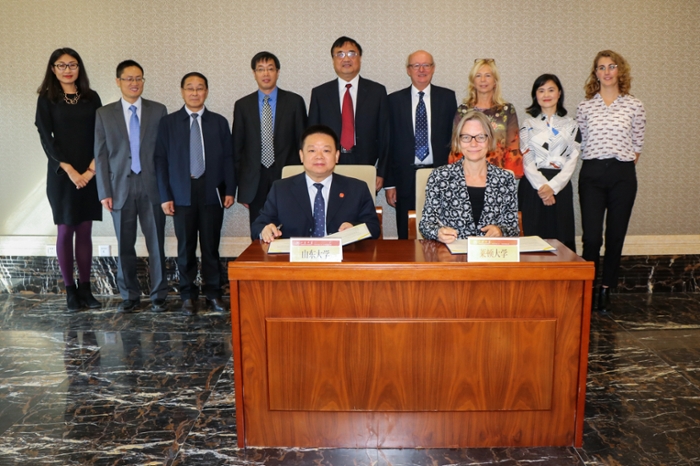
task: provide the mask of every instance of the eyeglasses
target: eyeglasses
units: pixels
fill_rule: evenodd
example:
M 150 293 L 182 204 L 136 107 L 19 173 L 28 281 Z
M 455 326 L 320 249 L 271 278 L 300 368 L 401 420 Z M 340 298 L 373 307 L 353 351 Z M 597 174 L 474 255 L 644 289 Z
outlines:
M 607 66 L 607 70 L 612 71 L 618 68 L 618 65 L 616 64 L 611 64 Z M 606 70 L 606 66 L 604 65 L 599 65 L 601 66 L 597 66 L 596 69 L 598 71 L 604 72 Z
M 192 93 L 190 94 L 197 93 L 202 93 L 206 91 L 207 89 L 204 87 L 192 88 L 194 87 L 185 87 L 184 90 L 188 93 Z
M 66 64 L 67 63 L 58 63 L 51 65 L 55 68 L 61 71 L 65 71 L 66 69 L 67 68 L 72 71 L 77 69 L 79 67 L 78 63 L 74 62 Z
M 460 142 L 467 144 L 469 144 L 473 139 L 477 141 L 479 143 L 483 143 L 487 141 L 489 135 L 481 133 L 476 135 L 462 134 L 459 135 Z
M 424 64 L 409 64 L 406 66 L 415 70 L 420 70 L 421 68 L 425 69 L 429 69 L 433 67 L 434 65 L 434 63 L 429 63 Z
M 341 51 L 337 52 L 333 55 L 337 58 L 342 59 L 346 57 L 350 58 L 354 58 L 358 56 L 358 52 L 353 50 L 347 52 Z
M 131 84 L 131 83 L 135 83 L 139 84 L 145 82 L 145 78 L 141 77 L 128 77 L 126 78 L 118 78 L 122 81 L 125 81 Z

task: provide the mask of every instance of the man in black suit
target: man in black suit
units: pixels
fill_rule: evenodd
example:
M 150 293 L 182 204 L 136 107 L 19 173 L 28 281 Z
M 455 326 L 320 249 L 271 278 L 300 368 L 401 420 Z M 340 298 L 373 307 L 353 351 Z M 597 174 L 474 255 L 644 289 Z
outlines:
M 149 267 L 151 283 L 151 310 L 158 313 L 165 310 L 168 287 L 165 269 L 164 240 L 165 216 L 160 206 L 160 199 L 154 165 L 154 153 L 159 122 L 167 113 L 166 107 L 159 103 L 141 98 L 144 88 L 143 68 L 134 60 L 125 60 L 118 65 L 116 82 L 122 92 L 122 99 L 97 109 L 95 128 L 95 163 L 97 184 L 99 197 L 105 209 L 111 212 L 118 242 L 118 263 L 117 284 L 123 300 L 118 307 L 118 312 L 132 312 L 140 306 L 141 289 L 137 277 L 137 258 L 135 248 L 137 233 L 137 218 L 144 236 L 149 255 Z
M 386 89 L 383 85 L 359 76 L 361 66 L 362 48 L 356 41 L 344 36 L 337 39 L 332 46 L 331 53 L 334 68 L 338 78 L 312 89 L 309 111 L 309 125 L 321 124 L 329 126 L 340 138 L 341 145 L 340 164 L 356 164 L 377 165 L 376 191 L 380 191 L 388 166 L 389 134 L 389 113 Z
M 344 230 L 358 224 L 365 223 L 373 238 L 378 238 L 380 234 L 380 227 L 372 196 L 365 182 L 332 173 L 340 155 L 338 137 L 328 126 L 316 125 L 308 128 L 302 136 L 302 148 L 299 153 L 304 169 L 304 173 L 277 181 L 273 185 L 264 206 L 252 227 L 253 237 L 269 242 L 279 237 L 318 237 Z
M 166 215 L 172 215 L 178 244 L 178 266 L 183 313 L 190 315 L 195 313 L 199 290 L 195 283 L 197 272 L 196 248 L 198 235 L 202 259 L 203 291 L 210 309 L 225 313 L 227 306 L 223 301 L 221 288 L 222 278 L 218 253 L 223 217 L 223 209 L 233 205 L 236 190 L 231 135 L 227 121 L 223 116 L 206 110 L 204 104 L 208 94 L 208 82 L 205 76 L 197 72 L 190 72 L 181 79 L 181 92 L 185 105 L 178 111 L 163 118 L 160 123 L 155 155 L 155 163 L 162 208 Z
M 307 125 L 306 107 L 302 96 L 277 88 L 280 66 L 278 58 L 270 52 L 258 52 L 251 61 L 251 67 L 259 90 L 238 100 L 234 105 L 233 124 L 233 138 L 234 158 L 238 189 L 238 202 L 249 208 L 249 220 L 251 225 L 258 215 L 266 199 L 273 182 L 281 178 L 282 168 L 287 165 L 300 163 L 297 155 L 301 135 Z
M 453 122 L 457 107 L 455 91 L 430 84 L 436 67 L 431 53 L 420 50 L 409 55 L 407 62 L 407 73 L 411 79 L 412 85 L 389 95 L 391 144 L 390 157 L 391 162 L 386 183 L 386 201 L 390 205 L 395 207 L 399 240 L 408 238 L 408 211 L 415 209 L 415 178 L 417 169 L 437 167 L 448 163 Z

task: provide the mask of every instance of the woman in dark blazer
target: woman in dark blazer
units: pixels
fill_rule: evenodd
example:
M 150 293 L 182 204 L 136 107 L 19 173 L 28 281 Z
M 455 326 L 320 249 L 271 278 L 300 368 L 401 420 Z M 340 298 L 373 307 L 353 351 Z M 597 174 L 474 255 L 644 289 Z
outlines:
M 519 235 L 516 188 L 515 178 L 511 172 L 497 167 L 487 162 L 487 155 L 495 146 L 493 130 L 487 116 L 480 112 L 473 110 L 466 113 L 454 128 L 452 140 L 452 152 L 459 152 L 464 156 L 454 163 L 437 168 L 432 173 L 427 182 L 425 204 L 419 226 L 422 235 L 427 239 L 436 239 L 444 243 L 451 243 L 456 239 L 471 236 L 485 236 L 494 237 Z
M 39 89 L 35 124 L 38 129 L 41 142 L 48 159 L 47 184 L 47 194 L 58 230 L 56 247 L 59 266 L 66 287 L 68 311 L 75 311 L 83 307 L 98 308 L 102 305 L 93 296 L 90 289 L 90 281 L 92 258 L 92 242 L 91 237 L 92 221 L 102 219 L 102 207 L 99 201 L 95 182 L 94 141 L 95 113 L 102 103 L 98 94 L 90 89 L 88 76 L 81 58 L 75 50 L 68 48 L 59 48 L 52 53 L 47 65 L 44 79 Z M 76 287 L 73 268 L 74 258 L 78 265 L 79 283 Z

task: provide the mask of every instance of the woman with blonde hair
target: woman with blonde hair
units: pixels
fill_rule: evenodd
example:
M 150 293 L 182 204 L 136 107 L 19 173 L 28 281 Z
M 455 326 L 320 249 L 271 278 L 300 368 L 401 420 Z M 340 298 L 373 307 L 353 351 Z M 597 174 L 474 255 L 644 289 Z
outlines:
M 452 139 L 452 150 L 462 155 L 461 161 L 436 168 L 431 174 L 427 182 L 425 203 L 419 226 L 422 235 L 427 239 L 432 239 L 447 243 L 470 236 L 483 236 L 494 237 L 519 235 L 517 212 L 516 182 L 512 174 L 487 162 L 487 154 L 495 148 L 494 134 L 490 120 L 482 113 L 473 110 L 466 113 L 454 127 Z
M 585 85 L 586 99 L 578 105 L 577 120 L 582 137 L 581 150 L 582 165 L 579 177 L 579 191 L 583 237 L 583 258 L 594 262 L 597 270 L 603 238 L 603 223 L 605 218 L 605 253 L 601 284 L 598 294 L 598 311 L 604 313 L 610 311 L 610 289 L 617 285 L 620 258 L 637 190 L 636 167 L 643 145 L 646 122 L 645 110 L 641 101 L 629 94 L 631 84 L 630 67 L 622 56 L 610 50 L 604 50 L 597 54 Z
M 463 104 L 459 106 L 455 118 L 455 125 L 469 110 L 477 110 L 487 116 L 494 132 L 495 144 L 495 149 L 488 153 L 488 161 L 495 166 L 512 171 L 516 178 L 521 178 L 523 174 L 522 155 L 520 151 L 518 118 L 514 106 L 503 99 L 501 95 L 500 76 L 494 59 L 476 59 L 469 75 L 468 96 L 464 99 Z M 462 158 L 460 152 L 452 152 L 449 159 L 450 163 Z

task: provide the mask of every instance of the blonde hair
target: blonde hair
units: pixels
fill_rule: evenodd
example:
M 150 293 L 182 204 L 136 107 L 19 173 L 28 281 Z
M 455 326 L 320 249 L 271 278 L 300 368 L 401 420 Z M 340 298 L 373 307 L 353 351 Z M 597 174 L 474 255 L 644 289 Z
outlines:
M 476 59 L 468 77 L 469 81 L 467 91 L 467 97 L 463 100 L 463 104 L 472 109 L 477 104 L 477 93 L 474 85 L 475 77 L 479 69 L 483 66 L 487 66 L 491 69 L 491 73 L 495 81 L 495 85 L 492 98 L 492 102 L 493 106 L 501 107 L 506 104 L 505 100 L 502 98 L 500 84 L 500 75 L 494 59 Z
M 630 73 L 630 66 L 624 58 L 616 52 L 608 50 L 599 51 L 594 60 L 591 72 L 584 86 L 584 90 L 586 95 L 586 101 L 595 96 L 600 90 L 600 83 L 596 75 L 596 69 L 600 58 L 605 57 L 609 58 L 618 66 L 618 88 L 621 95 L 625 95 L 629 94 L 632 79 Z
M 481 112 L 476 110 L 469 110 L 454 127 L 452 136 L 451 145 L 452 153 L 456 154 L 461 153 L 460 136 L 461 131 L 466 122 L 474 120 L 481 123 L 483 133 L 487 135 L 488 139 L 488 154 L 496 150 L 496 143 L 492 126 L 488 116 Z

